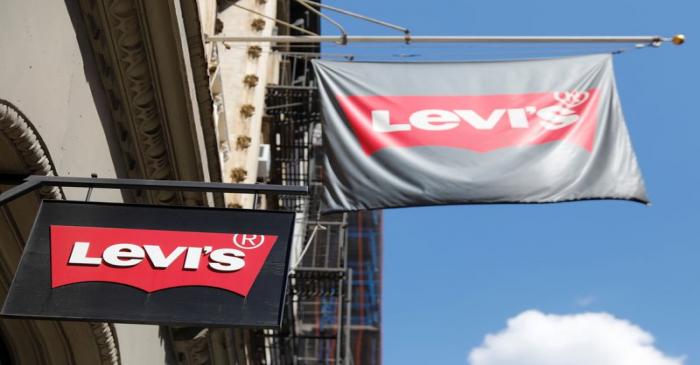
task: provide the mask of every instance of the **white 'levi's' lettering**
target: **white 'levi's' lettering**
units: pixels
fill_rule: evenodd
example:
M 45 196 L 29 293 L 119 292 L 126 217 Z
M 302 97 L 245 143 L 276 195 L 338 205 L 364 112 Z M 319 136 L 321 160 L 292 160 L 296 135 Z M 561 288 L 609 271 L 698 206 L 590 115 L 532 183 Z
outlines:
M 139 265 L 146 257 L 155 269 L 167 269 L 184 253 L 186 253 L 182 270 L 199 270 L 201 258 L 208 255 L 210 261 L 208 265 L 210 269 L 221 272 L 231 272 L 241 270 L 245 265 L 245 253 L 239 250 L 231 248 L 224 248 L 213 250 L 211 246 L 199 247 L 190 247 L 178 246 L 166 256 L 161 247 L 157 245 L 140 245 L 128 243 L 118 243 L 107 247 L 100 257 L 90 257 L 88 253 L 90 248 L 90 242 L 75 241 L 67 264 L 77 265 L 100 266 L 103 262 L 113 267 L 121 267 L 125 268 Z

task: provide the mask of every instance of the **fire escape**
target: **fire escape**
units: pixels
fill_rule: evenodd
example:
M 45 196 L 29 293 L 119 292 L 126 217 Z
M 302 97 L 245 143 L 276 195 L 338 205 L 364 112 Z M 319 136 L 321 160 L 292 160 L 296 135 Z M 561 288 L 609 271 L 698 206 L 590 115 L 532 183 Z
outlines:
M 319 105 L 309 54 L 282 52 L 281 81 L 279 85 L 268 85 L 266 99 L 266 123 L 271 153 L 272 166 L 270 176 L 270 183 L 290 185 L 309 185 L 312 191 L 310 197 L 274 197 L 269 200 L 269 209 L 295 210 L 299 221 L 296 230 L 299 235 L 292 258 L 284 323 L 281 330 L 253 331 L 251 341 L 259 344 L 256 358 L 262 364 L 379 364 L 380 356 L 381 212 L 370 212 L 320 215 L 323 171 L 323 147 Z

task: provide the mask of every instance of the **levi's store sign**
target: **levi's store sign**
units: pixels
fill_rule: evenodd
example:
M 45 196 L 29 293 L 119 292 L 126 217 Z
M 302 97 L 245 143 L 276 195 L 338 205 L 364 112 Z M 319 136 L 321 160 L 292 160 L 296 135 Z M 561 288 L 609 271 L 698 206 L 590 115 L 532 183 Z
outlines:
M 205 286 L 218 288 L 247 296 L 270 251 L 278 237 L 267 235 L 172 231 L 51 225 L 51 266 L 52 288 L 75 283 L 95 281 L 112 282 L 131 286 L 149 292 L 184 286 Z
M 143 323 L 260 326 L 278 326 L 280 321 L 294 213 L 201 208 L 154 207 L 111 204 L 45 201 L 42 206 L 3 311 L 4 315 L 30 317 L 96 320 Z

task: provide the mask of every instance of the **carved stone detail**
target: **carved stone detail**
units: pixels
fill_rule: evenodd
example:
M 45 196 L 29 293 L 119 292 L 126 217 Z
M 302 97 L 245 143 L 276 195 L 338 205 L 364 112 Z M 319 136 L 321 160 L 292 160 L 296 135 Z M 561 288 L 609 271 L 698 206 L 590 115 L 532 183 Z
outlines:
M 259 81 L 259 77 L 257 75 L 253 74 L 248 74 L 244 76 L 243 83 L 249 88 L 251 88 L 256 87 Z
M 248 118 L 252 117 L 255 112 L 255 106 L 251 104 L 243 104 L 240 109 L 240 113 L 244 118 Z
M 120 360 L 116 333 L 113 324 L 101 322 L 91 322 L 89 323 L 97 342 L 100 354 L 102 365 L 116 365 L 120 364 Z
M 252 140 L 251 137 L 247 136 L 238 136 L 236 140 L 236 146 L 238 150 L 243 150 L 247 149 L 250 145 Z
M 4 135 L 14 146 L 21 155 L 24 162 L 27 166 L 30 174 L 35 175 L 49 175 L 53 176 L 57 175 L 47 151 L 41 142 L 34 128 L 20 111 L 10 103 L 4 100 L 0 99 L 0 133 Z M 62 190 L 56 187 L 43 187 L 37 191 L 43 199 L 59 199 L 64 198 Z
M 266 24 L 265 20 L 261 18 L 256 18 L 258 19 L 254 19 L 251 23 L 251 27 L 254 31 L 259 32 L 260 32 L 264 29 Z
M 247 176 L 247 172 L 244 168 L 238 167 L 231 170 L 231 180 L 237 183 L 244 181 Z
M 255 59 L 259 58 L 262 52 L 262 48 L 260 46 L 254 45 L 253 46 L 249 46 L 247 50 L 247 54 L 251 59 Z
M 154 80 L 148 58 L 139 15 L 139 6 L 136 0 L 81 0 L 80 5 L 103 84 L 110 102 L 111 112 L 129 178 L 166 179 L 175 179 L 171 155 L 168 150 L 167 137 L 163 128 L 154 84 Z M 140 202 L 152 202 L 162 204 L 178 204 L 178 195 L 171 191 L 163 191 L 151 192 L 135 191 L 135 199 Z

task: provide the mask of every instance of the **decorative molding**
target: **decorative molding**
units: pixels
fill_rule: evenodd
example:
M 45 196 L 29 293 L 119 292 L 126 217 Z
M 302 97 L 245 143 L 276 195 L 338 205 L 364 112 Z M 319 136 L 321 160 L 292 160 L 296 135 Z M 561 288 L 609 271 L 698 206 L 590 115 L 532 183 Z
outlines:
M 264 29 L 266 25 L 266 24 L 265 20 L 261 18 L 256 18 L 258 19 L 254 19 L 251 23 L 251 27 L 254 31 L 258 32 L 262 32 Z
M 159 11 L 169 2 L 146 2 L 138 0 L 80 0 L 80 6 L 101 79 L 110 103 L 110 107 L 119 145 L 126 165 L 129 178 L 201 180 L 202 174 L 196 139 L 188 133 L 189 140 L 183 140 L 181 132 L 193 129 L 194 121 L 190 115 L 169 115 L 168 108 L 185 105 L 191 102 L 181 89 L 161 86 L 166 83 L 175 81 L 185 85 L 190 81 L 178 73 L 159 74 L 168 69 L 180 69 L 183 61 L 172 55 L 159 54 L 180 46 L 170 35 L 175 27 L 160 28 L 165 20 L 171 26 L 173 14 L 168 11 Z M 135 191 L 137 202 L 161 204 L 205 205 L 205 194 L 167 191 Z M 203 85 L 208 89 L 208 75 L 205 81 L 200 74 L 197 83 L 197 103 L 200 107 L 208 158 L 217 144 L 210 142 L 213 126 L 208 130 L 208 124 L 213 124 L 211 96 L 201 91 Z M 202 58 L 202 66 L 197 65 L 198 75 L 206 63 L 203 52 L 188 44 L 190 51 L 194 52 L 193 58 Z M 218 165 L 218 159 L 207 158 L 211 164 Z M 183 163 L 192 160 L 196 163 Z
M 231 171 L 231 180 L 235 182 L 236 183 L 240 183 L 246 179 L 247 175 L 247 171 L 244 169 L 246 168 L 238 167 L 237 168 L 233 168 Z
M 119 354 L 119 350 L 115 328 L 112 323 L 96 322 L 89 322 L 90 326 L 95 337 L 98 345 L 101 361 L 101 365 L 117 365 L 121 364 Z
M 250 104 L 243 104 L 240 109 L 240 113 L 244 118 L 248 118 L 252 117 L 256 110 L 254 105 Z
M 21 156 L 28 169 L 28 173 L 34 175 L 49 175 L 53 176 L 57 175 L 48 151 L 42 142 L 33 126 L 21 112 L 13 104 L 6 100 L 0 99 L 0 133 L 5 136 L 16 149 Z M 62 190 L 56 187 L 43 187 L 37 191 L 43 199 L 65 199 Z
M 103 85 L 110 102 L 111 114 L 129 178 L 174 179 L 174 174 L 166 145 L 164 132 L 160 122 L 161 117 L 157 106 L 152 74 L 146 53 L 136 1 L 128 0 L 108 0 L 104 1 L 80 0 L 80 6 Z M 164 204 L 172 204 L 177 202 L 176 194 L 172 192 L 148 192 L 138 191 L 134 194 L 137 201 L 144 203 L 149 201 L 147 195 L 152 195 L 150 200 Z
M 196 0 L 181 0 L 182 15 L 189 52 L 195 90 L 199 107 L 200 119 L 205 142 L 205 147 L 211 181 L 222 182 L 221 164 L 214 117 L 214 102 L 210 87 L 210 73 L 205 52 L 204 41 L 199 11 Z M 215 194 L 215 202 L 217 206 L 224 206 L 223 194 Z
M 254 45 L 253 46 L 249 46 L 247 50 L 247 53 L 250 59 L 255 59 L 259 58 L 262 52 L 262 48 L 260 46 Z
M 238 150 L 243 150 L 247 149 L 250 146 L 252 139 L 248 136 L 241 135 L 237 137 L 236 142 L 236 146 Z
M 257 85 L 259 81 L 259 77 L 257 75 L 253 74 L 246 74 L 243 80 L 244 85 L 248 87 L 249 88 L 253 88 Z

